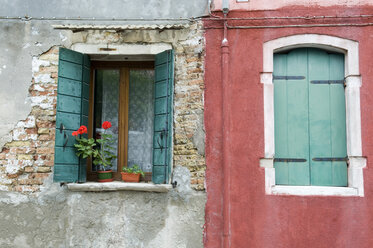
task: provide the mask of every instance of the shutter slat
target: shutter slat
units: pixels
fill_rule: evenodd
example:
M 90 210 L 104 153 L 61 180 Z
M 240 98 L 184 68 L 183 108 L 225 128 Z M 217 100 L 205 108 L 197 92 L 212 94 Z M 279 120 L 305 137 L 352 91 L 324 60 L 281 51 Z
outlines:
M 274 83 L 274 106 L 275 128 L 275 158 L 283 158 L 289 157 L 288 153 L 287 128 L 287 87 L 286 80 L 275 80 Z M 276 184 L 281 185 L 285 185 L 289 184 L 289 169 L 287 163 L 279 163 L 275 161 L 274 163 L 275 173 L 275 180 Z M 274 69 L 273 74 L 286 75 L 287 71 L 287 54 L 274 54 Z
M 332 157 L 331 150 L 331 143 L 330 110 L 330 86 L 327 84 L 310 84 L 309 95 L 310 106 L 309 110 L 310 122 L 309 124 L 310 128 L 310 155 L 311 159 L 317 157 Z M 327 53 L 321 50 L 309 49 L 309 69 L 310 81 L 314 80 L 329 79 L 329 58 Z M 311 184 L 314 185 L 330 186 L 332 183 L 332 166 L 330 161 L 317 161 L 311 160 Z
M 59 63 L 58 75 L 59 77 L 63 77 L 69 79 L 80 81 L 82 80 L 82 65 L 77 64 L 65 61 L 60 60 Z

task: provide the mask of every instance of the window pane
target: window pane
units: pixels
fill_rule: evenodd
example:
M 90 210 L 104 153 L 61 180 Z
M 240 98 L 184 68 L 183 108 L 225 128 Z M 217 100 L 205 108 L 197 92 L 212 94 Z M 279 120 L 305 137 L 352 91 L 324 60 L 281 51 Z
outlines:
M 153 125 L 154 113 L 153 105 L 154 99 L 153 93 L 154 87 L 154 70 L 130 70 L 129 99 L 129 106 L 128 125 L 129 129 L 128 138 L 128 166 L 130 167 L 135 164 L 139 165 L 145 172 L 151 172 L 152 168 Z
M 112 123 L 112 127 L 106 130 L 106 134 L 112 134 L 114 142 L 110 145 L 115 148 L 111 151 L 117 154 L 118 138 L 118 128 L 119 94 L 119 84 L 120 74 L 119 70 L 96 70 L 95 94 L 94 109 L 94 137 L 99 138 L 104 129 L 102 129 L 102 124 L 104 121 L 108 121 Z M 117 172 L 117 160 L 115 159 L 112 163 L 112 170 Z M 97 171 L 96 165 L 91 165 L 93 166 L 92 170 Z

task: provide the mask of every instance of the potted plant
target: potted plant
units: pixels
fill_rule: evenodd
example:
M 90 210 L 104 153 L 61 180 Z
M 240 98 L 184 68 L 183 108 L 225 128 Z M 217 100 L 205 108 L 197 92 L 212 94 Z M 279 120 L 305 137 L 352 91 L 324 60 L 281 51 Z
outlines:
M 123 172 L 121 172 L 122 178 L 123 181 L 128 182 L 138 182 L 140 181 L 140 177 L 141 175 L 144 176 L 144 172 L 140 169 L 138 165 L 135 164 L 131 167 L 123 167 Z
M 112 160 L 116 158 L 116 155 L 112 151 L 114 150 L 111 145 L 113 142 L 111 134 L 107 134 L 106 131 L 108 129 L 112 126 L 110 122 L 104 121 L 102 125 L 103 130 L 105 131 L 101 134 L 101 138 L 86 138 L 81 136 L 87 132 L 87 127 L 83 125 L 76 131 L 71 134 L 76 137 L 77 143 L 74 145 L 77 151 L 76 152 L 77 156 L 84 158 L 90 157 L 93 158 L 93 164 L 97 165 L 99 169 L 98 172 L 98 182 L 109 182 L 113 181 L 112 174 L 112 170 L 110 169 Z

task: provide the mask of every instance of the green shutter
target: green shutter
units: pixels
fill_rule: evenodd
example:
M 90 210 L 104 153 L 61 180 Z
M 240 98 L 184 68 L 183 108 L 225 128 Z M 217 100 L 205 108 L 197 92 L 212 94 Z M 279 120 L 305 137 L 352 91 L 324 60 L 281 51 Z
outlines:
M 308 138 L 309 134 L 308 125 L 308 89 L 307 66 L 307 56 L 306 49 L 298 49 L 292 51 L 288 54 L 276 54 L 274 57 L 274 76 L 293 76 L 304 77 L 304 79 L 286 79 L 274 80 L 275 137 L 275 158 L 282 159 L 306 159 L 305 162 L 274 162 L 276 173 L 276 184 L 293 185 L 310 185 L 309 172 L 309 142 Z
M 275 158 L 276 184 L 293 185 L 347 186 L 347 161 L 322 161 L 322 159 L 339 158 L 346 158 L 346 138 L 345 101 L 343 84 L 334 82 L 344 79 L 344 58 L 342 54 L 328 53 L 320 49 L 306 48 L 292 50 L 287 54 L 274 54 L 274 76 L 304 76 L 304 79 L 293 80 L 289 79 L 280 80 L 274 77 L 275 138 Z M 276 160 L 280 158 L 296 159 L 305 158 L 307 162 L 289 162 Z M 324 83 L 314 83 L 320 80 Z
M 347 156 L 346 145 L 346 128 L 345 105 L 345 97 L 343 84 L 318 84 L 310 83 L 309 96 L 309 116 L 310 134 L 311 184 L 325 186 L 347 186 L 347 165 L 346 161 L 315 161 L 315 158 L 344 158 Z M 342 54 L 330 54 L 322 50 L 316 49 L 308 49 L 309 72 L 310 82 L 314 80 L 344 80 L 344 58 Z
M 66 49 L 60 47 L 59 56 L 58 81 L 57 98 L 56 128 L 54 178 L 55 182 L 86 182 L 86 161 L 78 158 L 75 154 L 74 144 L 76 139 L 70 134 L 82 125 L 88 125 L 89 99 L 90 63 L 89 57 L 80 53 Z
M 153 161 L 152 180 L 155 184 L 168 183 L 171 169 L 172 147 L 172 131 L 173 109 L 173 89 L 174 67 L 174 58 L 172 49 L 156 55 L 155 60 L 155 90 L 154 97 L 155 95 L 154 108 L 154 125 L 153 148 Z

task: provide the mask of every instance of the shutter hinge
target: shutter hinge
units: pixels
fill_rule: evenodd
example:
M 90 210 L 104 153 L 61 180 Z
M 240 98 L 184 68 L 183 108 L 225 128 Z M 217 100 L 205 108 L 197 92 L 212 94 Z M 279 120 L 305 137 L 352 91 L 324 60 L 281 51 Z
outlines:
M 275 76 L 274 74 L 273 79 L 274 80 L 301 80 L 305 79 L 305 76 Z
M 274 158 L 274 162 L 306 162 L 307 160 L 308 159 L 294 158 Z

